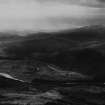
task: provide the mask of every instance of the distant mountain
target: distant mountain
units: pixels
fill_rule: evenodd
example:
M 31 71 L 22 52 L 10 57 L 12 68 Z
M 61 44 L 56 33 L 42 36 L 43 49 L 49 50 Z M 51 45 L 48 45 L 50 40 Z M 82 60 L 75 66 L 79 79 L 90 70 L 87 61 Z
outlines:
M 15 34 L 14 32 L 14 34 L 6 32 L 0 32 L 0 41 L 8 41 L 19 40 L 23 37 L 21 35 L 20 37 L 17 33 Z
M 91 26 L 87 26 L 76 29 L 69 31 L 70 30 L 67 31 L 55 33 L 56 35 L 60 35 L 58 36 L 60 37 L 73 40 L 74 41 L 86 42 L 89 41 L 94 41 L 99 40 L 97 41 L 104 40 L 105 40 L 105 35 L 104 37 L 105 33 L 105 26 L 103 25 L 93 25 Z
M 57 54 L 63 51 L 67 51 L 79 49 L 83 48 L 93 48 L 98 46 L 98 49 L 101 46 L 105 45 L 105 41 L 104 43 L 105 38 L 104 33 L 105 35 L 105 27 L 103 26 L 90 26 L 86 27 L 85 27 L 73 30 L 68 31 L 70 30 L 60 32 L 44 33 L 36 33 L 30 34 L 27 36 L 20 38 L 20 40 L 17 40 L 1 44 L 1 47 L 4 52 L 6 56 L 14 57 L 18 57 L 22 58 L 23 57 L 27 57 L 31 55 L 33 56 L 33 54 L 35 58 L 40 58 L 48 56 L 52 56 Z

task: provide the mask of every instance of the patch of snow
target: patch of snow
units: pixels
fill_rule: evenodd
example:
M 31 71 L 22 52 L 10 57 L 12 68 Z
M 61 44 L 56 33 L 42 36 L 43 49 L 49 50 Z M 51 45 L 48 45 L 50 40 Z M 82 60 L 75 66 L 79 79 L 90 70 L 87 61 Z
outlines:
M 17 80 L 23 82 L 24 82 L 24 81 L 11 76 L 12 75 L 10 75 L 6 73 L 0 73 L 1 76 L 8 78 L 15 80 Z

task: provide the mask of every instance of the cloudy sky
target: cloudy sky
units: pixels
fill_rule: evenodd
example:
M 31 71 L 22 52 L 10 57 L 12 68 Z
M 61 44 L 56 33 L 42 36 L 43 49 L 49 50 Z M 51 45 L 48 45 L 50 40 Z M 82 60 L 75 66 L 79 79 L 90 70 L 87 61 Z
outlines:
M 6 31 L 10 30 L 11 31 L 36 31 L 34 32 L 41 31 L 56 31 L 60 30 L 69 29 L 75 28 L 88 25 L 103 24 L 105 24 L 105 0 L 0 0 L 0 31 Z

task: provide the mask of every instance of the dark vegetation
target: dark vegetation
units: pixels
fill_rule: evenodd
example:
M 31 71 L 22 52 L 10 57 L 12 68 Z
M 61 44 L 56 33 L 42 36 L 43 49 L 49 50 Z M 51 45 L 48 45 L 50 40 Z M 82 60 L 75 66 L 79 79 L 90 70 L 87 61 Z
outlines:
M 54 63 L 55 64 L 57 64 L 64 68 L 65 68 L 68 67 L 66 68 L 73 70 L 71 71 L 75 71 L 75 70 L 79 72 L 81 72 L 85 74 L 96 76 L 98 76 L 97 78 L 102 80 L 103 78 L 105 81 L 105 76 L 104 78 L 105 72 L 105 56 L 100 52 L 94 49 L 84 49 L 82 50 L 77 51 L 73 52 L 75 51 L 68 52 L 64 52 L 57 55 L 54 60 L 55 60 Z
M 59 66 L 67 70 L 69 70 L 81 72 L 86 74 L 95 76 L 99 79 L 101 80 L 105 80 L 105 53 L 104 55 L 105 49 L 105 44 L 104 42 L 105 38 L 104 33 L 105 35 L 105 27 L 103 26 L 94 26 L 88 27 L 89 26 L 82 28 L 76 30 L 60 32 L 50 33 L 45 33 L 32 34 L 29 36 L 24 37 L 22 40 L 13 42 L 6 45 L 4 46 L 7 46 L 3 49 L 6 54 L 7 59 L 13 60 L 18 59 L 26 59 L 31 60 L 33 59 L 48 63 L 55 64 L 53 65 Z M 96 47 L 91 47 L 94 43 L 95 45 L 97 41 L 99 46 L 96 45 Z M 90 43 L 88 46 L 88 44 L 83 47 L 79 45 L 81 45 L 87 44 L 85 43 Z
M 7 38 L 5 41 L 6 43 L 2 45 L 4 53 L 5 53 L 3 57 L 0 51 L 0 70 L 3 71 L 3 70 L 8 71 L 15 73 L 16 72 L 18 76 L 17 77 L 19 78 L 18 72 L 22 72 L 21 79 L 27 76 L 26 80 L 31 80 L 28 82 L 22 82 L 1 76 L 0 77 L 0 90 L 4 90 L 3 89 L 10 93 L 10 97 L 9 95 L 5 96 L 4 97 L 1 91 L 0 92 L 0 102 L 3 100 L 9 102 L 8 100 L 15 100 L 21 103 L 25 98 L 25 93 L 22 91 L 27 91 L 26 98 L 26 105 L 33 105 L 33 101 L 35 105 L 39 105 L 35 102 L 41 103 L 45 102 L 47 100 L 49 101 L 44 104 L 47 105 L 100 105 L 104 105 L 105 103 L 105 87 L 103 83 L 105 83 L 105 42 L 104 44 L 105 38 L 105 27 L 101 26 L 93 26 L 89 27 L 81 28 L 80 29 L 69 31 L 50 33 L 44 33 L 32 34 L 23 38 L 18 37 L 17 39 L 15 36 L 12 40 L 8 43 Z M 72 79 L 66 80 L 68 81 L 62 80 L 64 79 L 59 80 L 59 77 L 55 76 L 52 80 L 52 75 L 54 76 L 50 68 L 43 69 L 43 65 L 47 65 L 49 64 L 53 65 L 59 68 L 60 70 L 60 68 L 65 71 L 71 71 L 78 72 L 85 75 L 91 76 L 94 77 L 90 80 L 85 80 L 69 81 Z M 46 92 L 49 92 L 47 91 L 51 90 L 55 91 L 54 94 L 50 93 L 48 98 L 47 96 L 46 98 Z M 10 89 L 15 90 L 16 94 L 12 94 L 12 98 L 9 90 Z M 61 98 L 53 100 L 56 96 L 56 94 L 59 94 L 63 97 Z M 30 90 L 30 88 L 38 91 L 37 94 Z M 30 95 L 30 97 L 27 97 L 28 92 L 30 92 L 34 95 Z M 46 75 L 44 75 L 44 71 L 48 76 L 49 77 L 45 77 Z M 0 103 L 2 105 L 9 105 L 9 103 L 3 104 Z M 94 47 L 90 47 L 95 44 L 96 46 Z M 30 79 L 31 76 L 35 78 Z M 37 75 L 38 73 L 42 75 Z M 3 42 L 4 40 L 5 38 L 3 38 Z M 42 68 L 42 69 L 38 69 L 38 68 Z M 44 93 L 45 91 L 45 94 L 41 94 Z M 19 95 L 18 97 L 16 96 Z

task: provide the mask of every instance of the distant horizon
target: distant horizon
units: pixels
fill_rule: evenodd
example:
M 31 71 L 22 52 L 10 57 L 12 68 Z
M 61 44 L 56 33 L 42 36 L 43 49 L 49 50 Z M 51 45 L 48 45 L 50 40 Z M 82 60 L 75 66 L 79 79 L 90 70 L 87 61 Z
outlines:
M 41 30 L 39 31 L 25 30 L 20 31 L 14 30 L 4 30 L 0 31 L 0 33 L 5 33 L 3 34 L 7 33 L 11 35 L 16 35 L 23 36 L 27 36 L 28 34 L 32 34 L 45 33 L 54 33 L 58 32 L 56 33 L 70 31 L 74 30 L 78 30 L 79 29 L 89 27 L 87 28 L 92 27 L 105 27 L 105 25 L 103 24 L 96 24 L 94 25 L 90 25 L 80 26 L 73 28 L 69 28 L 57 30 L 51 30 L 45 31 Z

